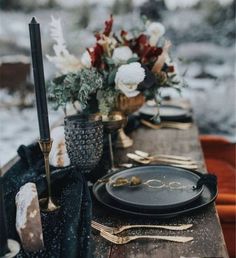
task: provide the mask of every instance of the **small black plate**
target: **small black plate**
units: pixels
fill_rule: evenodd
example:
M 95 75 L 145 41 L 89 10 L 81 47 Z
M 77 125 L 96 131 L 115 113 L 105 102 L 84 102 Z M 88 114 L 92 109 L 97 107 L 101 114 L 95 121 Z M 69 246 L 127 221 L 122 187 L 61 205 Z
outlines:
M 196 200 L 188 204 L 183 207 L 178 208 L 169 210 L 167 209 L 160 210 L 146 209 L 140 209 L 135 207 L 131 207 L 127 205 L 117 202 L 107 193 L 106 188 L 104 183 L 100 183 L 96 182 L 93 187 L 93 193 L 97 201 L 106 207 L 110 208 L 111 210 L 121 214 L 130 216 L 131 215 L 142 217 L 157 218 L 161 219 L 170 218 L 186 214 L 188 214 L 201 209 L 207 206 L 212 203 L 216 199 L 218 191 L 216 186 L 210 185 L 205 185 L 202 193 L 200 197 Z M 116 173 L 113 173 L 103 177 L 105 179 Z M 202 174 L 198 172 L 193 172 L 201 177 Z
M 194 189 L 200 177 L 189 170 L 166 165 L 150 165 L 148 166 L 139 166 L 123 170 L 110 177 L 110 181 L 113 182 L 118 178 L 125 178 L 129 179 L 133 176 L 138 176 L 142 181 L 144 183 L 149 181 L 151 185 L 143 184 L 136 186 L 129 186 L 113 187 L 111 182 L 106 184 L 106 189 L 109 195 L 117 201 L 126 205 L 140 208 L 155 209 L 172 209 L 183 206 L 197 199 L 201 194 L 204 188 Z

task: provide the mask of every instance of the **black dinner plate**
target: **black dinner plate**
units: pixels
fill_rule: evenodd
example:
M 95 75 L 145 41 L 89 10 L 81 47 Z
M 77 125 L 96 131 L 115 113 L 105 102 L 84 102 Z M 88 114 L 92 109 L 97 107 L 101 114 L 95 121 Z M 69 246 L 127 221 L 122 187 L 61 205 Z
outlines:
M 110 177 L 110 181 L 106 185 L 106 189 L 109 195 L 117 201 L 126 205 L 140 208 L 155 209 L 172 209 L 183 206 L 197 199 L 201 194 L 204 187 L 198 189 L 194 189 L 200 177 L 192 172 L 188 170 L 171 166 L 163 165 L 150 165 L 148 166 L 142 166 L 126 169 L 117 173 Z M 144 182 L 138 186 L 127 186 L 113 187 L 112 183 L 118 178 L 124 178 L 131 179 L 132 176 L 138 176 Z M 145 184 L 145 182 L 149 182 L 149 184 Z
M 192 118 L 190 111 L 177 106 L 168 105 L 164 105 L 159 107 L 160 115 L 161 120 L 164 121 L 188 122 L 193 119 Z M 157 106 L 152 106 L 144 105 L 139 111 L 141 117 L 146 120 L 151 118 L 155 115 L 157 114 L 158 108 Z
M 202 193 L 200 197 L 196 200 L 188 204 L 183 207 L 178 208 L 169 210 L 167 209 L 160 210 L 148 209 L 141 209 L 127 205 L 117 202 L 107 193 L 106 188 L 104 183 L 100 183 L 96 182 L 93 187 L 93 193 L 96 199 L 99 203 L 117 213 L 124 215 L 130 216 L 145 217 L 162 219 L 175 217 L 186 214 L 190 214 L 203 208 L 214 202 L 217 196 L 218 191 L 216 186 L 211 184 L 205 185 Z M 104 179 L 110 177 L 117 172 L 110 174 L 102 178 Z M 193 172 L 199 176 L 203 174 L 198 172 Z

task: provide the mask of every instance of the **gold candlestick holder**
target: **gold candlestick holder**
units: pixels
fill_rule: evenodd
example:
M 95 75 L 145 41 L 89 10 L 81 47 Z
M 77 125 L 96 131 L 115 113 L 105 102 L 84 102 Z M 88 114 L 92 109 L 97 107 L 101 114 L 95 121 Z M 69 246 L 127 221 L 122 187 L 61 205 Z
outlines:
M 50 171 L 49 160 L 49 154 L 51 150 L 52 144 L 52 140 L 48 139 L 50 140 L 39 140 L 39 145 L 44 157 L 45 168 L 47 184 L 48 188 L 48 196 L 47 198 L 43 198 L 39 200 L 40 208 L 43 211 L 47 212 L 51 212 L 56 210 L 61 207 L 57 205 L 53 202 L 51 192 L 51 181 L 50 177 L 51 177 Z

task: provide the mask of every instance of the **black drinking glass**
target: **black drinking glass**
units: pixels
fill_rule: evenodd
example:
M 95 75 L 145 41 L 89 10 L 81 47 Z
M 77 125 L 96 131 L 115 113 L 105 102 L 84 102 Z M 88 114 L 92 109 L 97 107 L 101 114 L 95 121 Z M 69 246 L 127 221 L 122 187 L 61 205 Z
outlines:
M 98 114 L 93 114 L 87 115 L 83 114 L 74 115 L 65 117 L 64 121 L 65 127 L 65 139 L 67 151 L 72 165 L 76 166 L 80 169 L 82 173 L 88 173 L 95 168 L 101 158 L 103 150 L 103 130 L 102 117 Z

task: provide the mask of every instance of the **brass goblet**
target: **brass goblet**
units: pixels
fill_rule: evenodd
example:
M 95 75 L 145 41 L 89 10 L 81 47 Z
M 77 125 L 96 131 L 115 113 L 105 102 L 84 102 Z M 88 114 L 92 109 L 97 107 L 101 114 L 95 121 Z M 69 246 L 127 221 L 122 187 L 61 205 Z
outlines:
M 111 134 L 117 131 L 124 126 L 125 123 L 126 125 L 127 119 L 126 117 L 122 112 L 116 111 L 109 113 L 109 115 L 105 116 L 106 115 L 102 116 L 102 121 L 104 128 L 104 130 L 107 134 L 108 132 L 109 148 L 111 163 L 111 167 L 109 171 L 110 172 L 117 170 L 117 169 L 114 164 L 114 155 L 112 145 L 112 141 Z
M 134 97 L 131 97 L 129 98 L 122 94 L 119 95 L 116 100 L 115 105 L 115 110 L 117 110 L 123 112 L 128 118 L 128 115 L 133 113 L 139 109 L 145 103 L 145 99 L 144 95 L 140 93 L 140 94 Z M 126 135 L 124 131 L 124 127 L 127 125 L 125 124 L 119 129 L 118 134 L 118 138 L 116 143 L 116 147 L 121 148 L 127 148 L 133 145 L 133 141 L 130 137 Z

